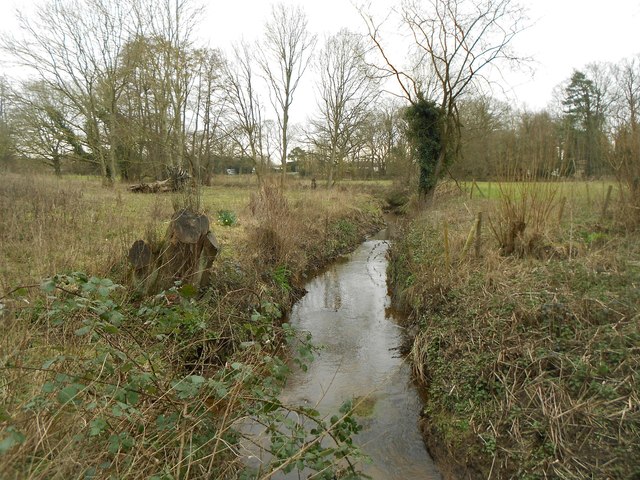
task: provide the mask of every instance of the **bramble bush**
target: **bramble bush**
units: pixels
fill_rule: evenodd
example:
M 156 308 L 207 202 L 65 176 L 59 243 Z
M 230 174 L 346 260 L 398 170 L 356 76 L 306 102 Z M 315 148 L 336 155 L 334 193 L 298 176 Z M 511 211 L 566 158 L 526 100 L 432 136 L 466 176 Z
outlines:
M 354 479 L 357 473 L 350 458 L 361 455 L 350 437 L 361 429 L 352 417 L 348 404 L 331 418 L 324 418 L 314 409 L 283 404 L 278 397 L 290 368 L 277 354 L 295 346 L 297 363 L 304 367 L 313 357 L 313 348 L 307 336 L 301 336 L 287 323 L 282 324 L 279 306 L 265 301 L 232 330 L 237 344 L 224 363 L 202 363 L 190 370 L 181 357 L 202 335 L 215 338 L 220 332 L 211 331 L 211 305 L 196 301 L 194 288 L 181 284 L 146 300 L 127 299 L 125 289 L 108 279 L 91 277 L 79 272 L 55 276 L 42 282 L 43 297 L 36 306 L 22 313 L 22 321 L 31 320 L 41 333 L 28 348 L 4 359 L 5 385 L 20 383 L 21 388 L 4 389 L 0 414 L 1 478 L 107 478 L 260 478 L 276 470 L 310 469 L 320 473 L 318 478 L 333 478 L 345 465 Z M 264 427 L 269 439 L 262 446 L 271 460 L 255 471 L 244 464 L 239 445 L 247 435 L 239 425 L 248 418 Z

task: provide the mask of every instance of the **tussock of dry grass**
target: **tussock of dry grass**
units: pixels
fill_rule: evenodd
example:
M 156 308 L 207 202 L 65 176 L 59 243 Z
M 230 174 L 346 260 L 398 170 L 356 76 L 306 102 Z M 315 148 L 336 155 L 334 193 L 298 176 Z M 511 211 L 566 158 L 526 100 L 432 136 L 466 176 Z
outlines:
M 568 197 L 564 218 L 558 223 L 558 206 L 544 214 L 546 220 L 533 229 L 547 248 L 545 256 L 524 249 L 509 256 L 485 229 L 481 258 L 460 254 L 477 211 L 492 212 L 491 201 L 459 199 L 440 203 L 437 212 L 430 212 L 406 229 L 404 240 L 394 247 L 392 263 L 397 296 L 412 310 L 414 340 L 410 351 L 416 374 L 426 387 L 425 426 L 433 450 L 444 462 L 461 463 L 474 478 L 633 478 L 639 474 L 640 454 L 637 439 L 640 433 L 640 297 L 636 286 L 640 284 L 640 243 L 637 232 L 627 232 L 610 218 L 602 219 L 600 203 L 579 195 Z M 444 262 L 443 225 L 445 218 L 449 224 L 451 267 Z M 593 202 L 593 207 L 588 211 L 585 204 Z

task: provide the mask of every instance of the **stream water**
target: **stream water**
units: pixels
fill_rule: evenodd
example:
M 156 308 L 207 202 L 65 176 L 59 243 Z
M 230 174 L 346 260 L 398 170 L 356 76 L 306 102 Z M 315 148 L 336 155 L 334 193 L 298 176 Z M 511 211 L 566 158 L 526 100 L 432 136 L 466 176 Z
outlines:
M 388 243 L 384 238 L 384 230 L 381 235 L 364 242 L 354 253 L 333 265 L 306 285 L 307 295 L 291 310 L 290 323 L 298 329 L 311 332 L 313 344 L 323 347 L 306 371 L 294 372 L 280 398 L 286 403 L 313 406 L 323 413 L 336 412 L 346 399 L 361 400 L 357 418 L 364 428 L 354 439 L 371 459 L 373 463 L 360 466 L 362 471 L 377 480 L 441 479 L 426 449 L 418 428 L 420 400 L 410 377 L 410 369 L 397 350 L 402 340 L 402 330 L 396 321 L 398 317 L 390 308 L 390 300 L 387 291 L 386 276 Z M 294 472 L 283 478 L 307 478 Z

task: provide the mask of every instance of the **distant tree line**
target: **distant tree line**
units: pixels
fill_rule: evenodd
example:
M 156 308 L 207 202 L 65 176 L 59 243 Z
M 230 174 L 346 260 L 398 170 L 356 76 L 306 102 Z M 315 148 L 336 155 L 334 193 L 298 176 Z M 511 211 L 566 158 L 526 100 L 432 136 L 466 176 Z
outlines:
M 232 169 L 238 173 L 255 173 L 259 179 L 274 171 L 325 178 L 328 186 L 343 178 L 402 178 L 414 182 L 425 196 L 443 175 L 473 179 L 621 175 L 639 178 L 640 133 L 638 129 L 638 105 L 640 94 L 640 56 L 614 64 L 596 63 L 577 71 L 558 88 L 550 107 L 538 112 L 523 111 L 479 93 L 484 70 L 494 63 L 516 59 L 508 46 L 520 29 L 521 8 L 512 0 L 434 0 L 402 3 L 399 20 L 415 41 L 402 69 L 387 53 L 379 24 L 361 10 L 368 37 L 342 30 L 321 40 L 309 32 L 304 11 L 277 3 L 272 9 L 259 44 L 237 43 L 227 52 L 198 45 L 192 35 L 202 11 L 189 0 L 45 0 L 31 17 L 20 17 L 21 33 L 2 38 L 2 50 L 28 75 L 21 81 L 0 78 L 0 163 L 40 162 L 59 175 L 68 170 L 99 174 L 106 183 L 163 178 L 168 167 L 184 168 L 203 184 L 210 184 L 213 175 Z M 305 126 L 291 124 L 291 110 L 301 78 L 312 70 L 315 74 L 317 107 Z M 400 98 L 384 93 L 386 78 L 395 79 L 401 88 Z
M 640 55 L 614 63 L 592 63 L 580 70 L 575 70 L 570 78 L 556 88 L 554 97 L 547 108 L 536 112 L 517 110 L 507 104 L 486 97 L 470 98 L 460 102 L 462 140 L 460 156 L 451 169 L 454 175 L 463 178 L 485 179 L 510 177 L 567 177 L 590 178 L 615 175 L 636 179 L 640 174 L 640 136 L 637 111 L 640 100 Z
M 37 160 L 50 167 L 58 175 L 71 168 L 100 174 L 106 182 L 162 178 L 169 166 L 187 169 L 204 184 L 210 183 L 212 174 L 232 169 L 239 173 L 255 172 L 259 177 L 277 168 L 285 175 L 287 163 L 301 160 L 288 157 L 304 152 L 304 174 L 333 176 L 350 175 L 373 177 L 386 175 L 393 151 L 400 140 L 397 107 L 372 102 L 379 97 L 377 82 L 364 58 L 366 48 L 361 38 L 345 30 L 326 38 L 320 53 L 311 61 L 317 38 L 309 33 L 303 10 L 275 4 L 260 45 L 236 44 L 226 56 L 221 50 L 199 47 L 192 38 L 196 20 L 202 12 L 189 1 L 160 0 L 49 0 L 37 7 L 35 17 L 21 17 L 21 35 L 2 39 L 2 48 L 16 64 L 28 73 L 28 80 L 17 82 L 3 78 L 0 84 L 2 157 L 18 161 Z M 291 106 L 301 77 L 311 67 L 318 72 L 318 113 L 304 130 L 297 127 L 297 148 L 292 146 Z M 268 97 L 273 115 L 268 118 L 263 97 Z

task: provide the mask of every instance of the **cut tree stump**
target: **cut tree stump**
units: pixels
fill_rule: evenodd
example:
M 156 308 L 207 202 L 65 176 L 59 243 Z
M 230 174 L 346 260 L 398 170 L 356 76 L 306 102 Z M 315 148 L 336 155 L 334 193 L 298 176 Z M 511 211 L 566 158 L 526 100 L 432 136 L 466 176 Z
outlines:
M 165 240 L 158 248 L 154 249 L 142 240 L 138 240 L 130 247 L 128 258 L 132 266 L 134 283 L 146 293 L 171 287 L 175 281 L 179 280 L 198 288 L 210 285 L 211 279 L 211 267 L 219 251 L 220 247 L 210 227 L 209 219 L 204 215 L 185 209 L 175 212 L 168 227 Z
M 151 265 L 152 261 L 152 254 L 151 250 L 147 244 L 142 240 L 137 240 L 132 246 L 128 254 L 128 258 L 133 267 L 136 271 L 145 269 Z

